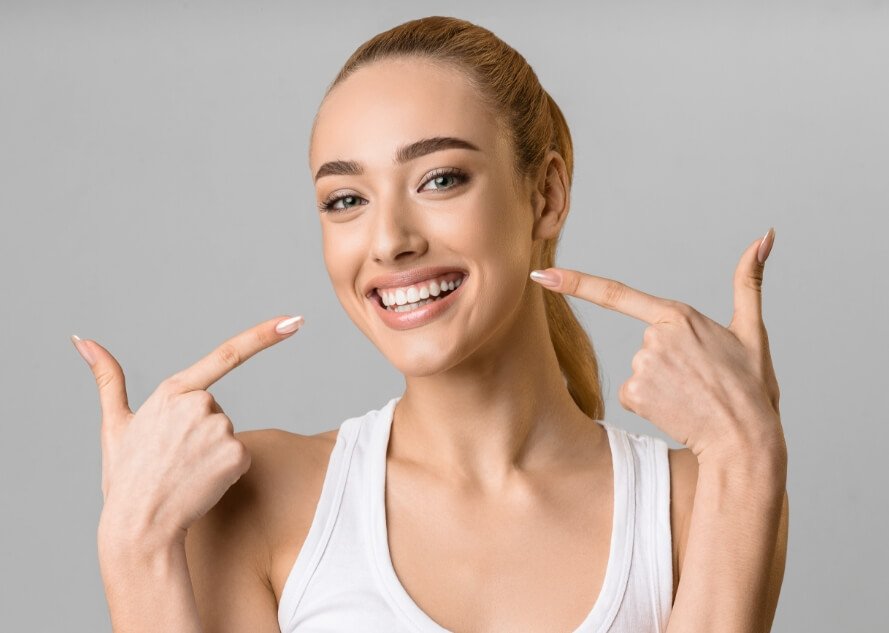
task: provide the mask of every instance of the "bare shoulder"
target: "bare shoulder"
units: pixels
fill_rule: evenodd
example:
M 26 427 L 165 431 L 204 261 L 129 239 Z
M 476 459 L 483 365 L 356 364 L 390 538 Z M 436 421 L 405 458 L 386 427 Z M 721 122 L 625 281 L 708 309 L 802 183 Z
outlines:
M 235 437 L 244 444 L 251 456 L 250 468 L 225 493 L 218 503 L 189 529 L 185 540 L 189 569 L 202 622 L 207 630 L 222 631 L 236 630 L 277 631 L 277 607 L 283 582 L 280 578 L 282 548 L 288 552 L 299 552 L 311 523 L 330 455 L 336 440 L 337 430 L 311 435 L 301 435 L 278 429 L 271 428 L 236 432 Z M 238 595 L 238 600 L 230 600 L 231 595 Z
M 234 435 L 247 447 L 251 455 L 251 467 L 241 480 L 248 479 L 243 485 L 257 498 L 258 506 L 264 525 L 264 536 L 270 549 L 276 547 L 282 539 L 291 540 L 295 529 L 312 519 L 328 464 L 338 433 L 336 429 L 313 435 L 303 435 L 279 429 L 271 428 L 239 432 Z
M 689 448 L 672 449 L 668 450 L 671 484 L 671 528 L 673 539 L 673 594 L 674 600 L 678 585 L 687 544 L 689 522 L 694 503 L 698 474 L 698 463 L 697 458 Z
M 304 435 L 272 428 L 235 433 L 251 453 L 251 468 L 245 476 L 252 474 L 254 486 L 262 496 L 260 513 L 264 526 L 262 537 L 267 580 L 278 601 L 288 574 L 305 540 L 314 517 L 332 451 L 336 443 L 338 428 L 312 435 Z

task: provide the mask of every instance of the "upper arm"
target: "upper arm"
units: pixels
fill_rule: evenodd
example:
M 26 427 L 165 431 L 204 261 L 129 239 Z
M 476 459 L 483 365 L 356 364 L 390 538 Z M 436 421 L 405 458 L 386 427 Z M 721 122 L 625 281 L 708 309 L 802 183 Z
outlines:
M 203 629 L 206 633 L 251 631 L 259 633 L 280 633 L 277 618 L 277 600 L 269 582 L 270 553 L 264 518 L 273 467 L 270 458 L 276 430 L 235 432 L 237 439 L 244 443 L 251 455 L 251 468 L 228 489 L 216 505 L 188 529 L 186 537 L 186 552 L 189 571 Z
M 693 452 L 687 448 L 668 450 L 669 459 L 671 484 L 671 515 L 670 519 L 673 545 L 672 549 L 673 561 L 673 599 L 675 599 L 687 545 L 688 529 L 693 506 L 698 474 L 698 464 L 697 459 Z

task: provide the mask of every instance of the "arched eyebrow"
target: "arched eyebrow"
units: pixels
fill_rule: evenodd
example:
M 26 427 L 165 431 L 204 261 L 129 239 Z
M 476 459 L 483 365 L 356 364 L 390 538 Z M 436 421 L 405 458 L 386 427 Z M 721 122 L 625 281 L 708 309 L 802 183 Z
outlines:
M 459 148 L 480 151 L 478 147 L 466 140 L 454 137 L 433 137 L 414 142 L 399 148 L 396 154 L 394 164 L 401 164 L 425 155 L 441 150 Z M 315 182 L 322 177 L 332 175 L 362 175 L 364 172 L 361 164 L 353 160 L 335 160 L 322 164 L 314 178 Z

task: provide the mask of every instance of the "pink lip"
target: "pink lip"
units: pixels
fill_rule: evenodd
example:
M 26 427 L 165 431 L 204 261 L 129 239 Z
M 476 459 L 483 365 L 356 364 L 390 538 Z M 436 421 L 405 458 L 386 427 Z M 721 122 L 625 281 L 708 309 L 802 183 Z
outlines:
M 470 276 L 466 275 L 460 285 L 443 298 L 432 302 L 414 310 L 406 312 L 399 312 L 388 309 L 382 305 L 376 292 L 372 290 L 369 299 L 382 320 L 388 327 L 398 330 L 407 330 L 425 325 L 438 317 L 450 308 L 459 296 Z
M 434 278 L 449 272 L 460 272 L 467 276 L 469 272 L 459 267 L 447 266 L 428 266 L 400 272 L 377 276 L 372 278 L 367 281 L 364 287 L 365 296 L 369 298 L 373 295 L 376 288 L 386 288 L 405 287 L 423 281 Z

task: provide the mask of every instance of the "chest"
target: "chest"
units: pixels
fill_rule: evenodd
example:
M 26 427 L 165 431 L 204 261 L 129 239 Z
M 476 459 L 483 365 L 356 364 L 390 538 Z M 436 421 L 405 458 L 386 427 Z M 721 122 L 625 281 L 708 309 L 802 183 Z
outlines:
M 613 517 L 613 480 L 605 469 L 580 475 L 542 489 L 526 489 L 502 498 L 461 494 L 451 489 L 437 489 L 392 467 L 386 484 L 386 505 L 388 542 L 392 565 L 402 586 L 417 606 L 440 625 L 452 631 L 574 631 L 589 614 L 602 589 L 608 563 Z

